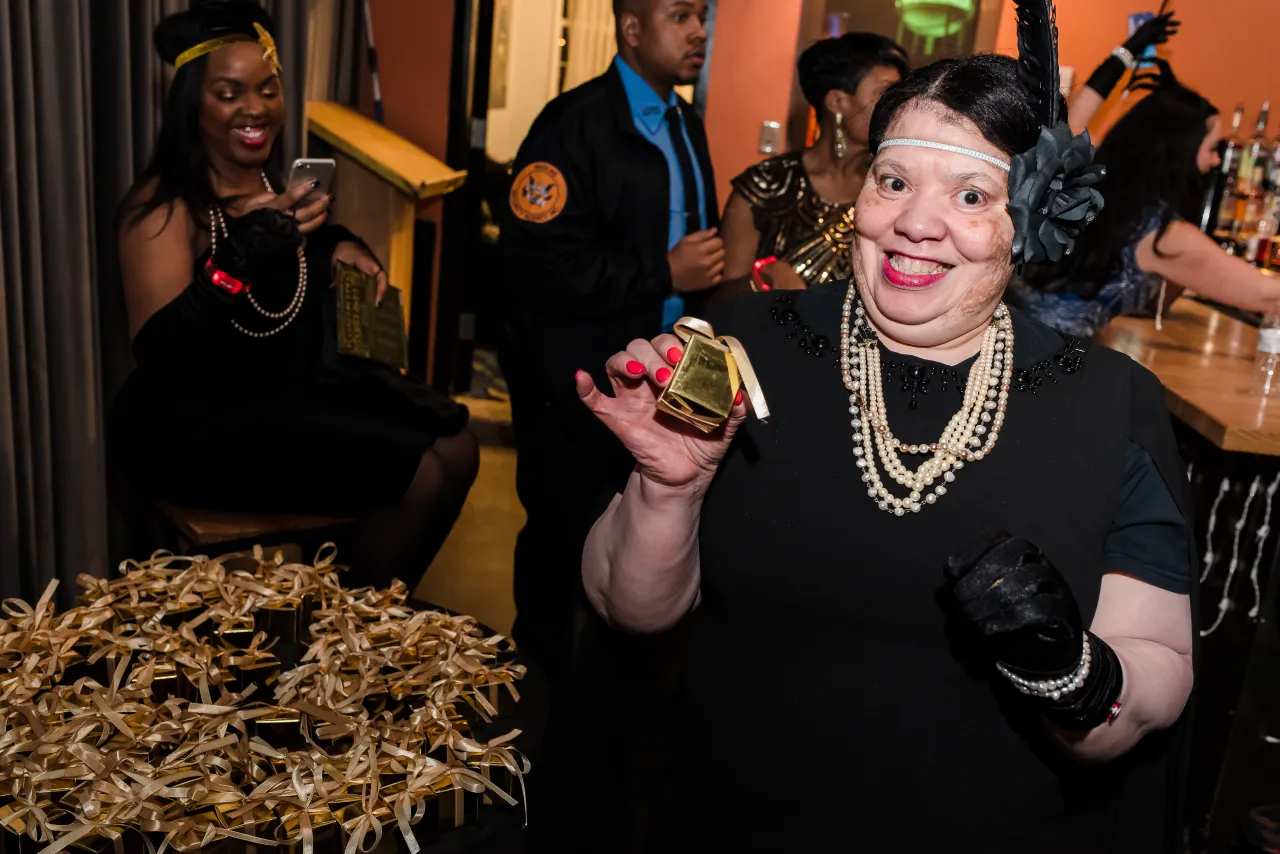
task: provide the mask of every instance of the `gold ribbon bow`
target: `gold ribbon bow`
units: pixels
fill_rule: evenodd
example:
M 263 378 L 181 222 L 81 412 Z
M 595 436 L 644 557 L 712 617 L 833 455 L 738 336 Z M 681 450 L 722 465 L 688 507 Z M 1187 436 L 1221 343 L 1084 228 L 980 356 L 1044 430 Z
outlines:
M 729 336 L 716 336 L 712 326 L 704 320 L 685 316 L 674 325 L 675 334 L 685 343 L 685 350 L 668 383 L 657 399 L 657 408 L 707 433 L 723 425 L 731 413 L 736 393 L 740 387 L 746 391 L 756 418 L 766 422 L 770 413 L 758 380 L 744 348 L 736 338 Z

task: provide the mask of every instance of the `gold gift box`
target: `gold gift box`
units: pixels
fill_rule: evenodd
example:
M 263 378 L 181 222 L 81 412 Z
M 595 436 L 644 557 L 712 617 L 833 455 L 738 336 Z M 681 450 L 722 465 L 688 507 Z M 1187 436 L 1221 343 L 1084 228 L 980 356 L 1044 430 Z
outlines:
M 235 649 L 245 649 L 249 647 L 256 634 L 255 626 L 251 624 L 234 625 L 224 628 L 217 633 L 224 647 Z
M 725 423 L 732 411 L 736 395 L 741 387 L 747 392 L 757 419 L 768 420 L 769 412 L 754 371 L 742 345 L 734 337 L 716 336 L 710 324 L 696 318 L 683 317 L 675 325 L 675 332 L 684 343 L 683 354 L 656 402 L 657 409 L 683 421 L 705 433 L 711 432 Z
M 274 606 L 263 606 L 255 612 L 255 627 L 257 631 L 265 631 L 269 637 L 279 638 L 281 642 L 289 643 L 298 641 L 300 637 L 301 617 L 301 610 L 298 602 L 289 602 Z
M 285 752 L 293 750 L 302 750 L 306 748 L 306 740 L 302 732 L 303 717 L 295 711 L 285 708 L 279 708 L 271 713 L 253 719 L 254 734 L 278 751 Z
M 306 814 L 310 823 L 316 852 L 323 852 L 335 849 L 340 841 L 340 827 L 335 816 L 328 806 L 306 809 Z M 280 844 L 276 850 L 293 854 L 302 851 L 301 810 L 293 806 L 281 806 L 277 810 L 282 833 L 276 837 Z
M 243 693 L 251 683 L 259 687 L 253 699 L 270 694 L 267 690 L 277 682 L 280 672 L 280 663 L 272 657 L 247 665 L 227 665 L 227 675 L 222 687 L 229 692 Z
M 478 822 L 484 796 L 456 786 L 450 779 L 443 778 L 431 783 L 431 794 L 424 798 L 424 811 L 422 820 L 414 827 L 426 834 L 446 831 Z M 381 787 L 380 796 L 391 803 L 405 788 L 405 783 L 399 782 Z
M 656 403 L 658 409 L 708 433 L 725 423 L 731 413 L 734 398 L 740 383 L 736 361 L 728 347 L 713 339 L 696 335 L 687 340 L 683 355 L 676 365 L 667 385 L 660 394 Z

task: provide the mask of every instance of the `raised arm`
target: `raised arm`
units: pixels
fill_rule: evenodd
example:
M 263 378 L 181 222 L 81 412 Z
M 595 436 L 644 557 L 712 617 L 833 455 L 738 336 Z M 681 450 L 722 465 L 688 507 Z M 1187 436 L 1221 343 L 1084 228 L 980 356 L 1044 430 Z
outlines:
M 583 583 L 592 605 L 611 625 L 637 632 L 659 632 L 674 625 L 697 604 L 700 584 L 698 532 L 702 502 L 718 467 L 747 411 L 740 397 L 726 426 L 708 436 L 656 411 L 656 399 L 682 354 L 679 338 L 665 334 L 651 341 L 637 340 L 608 361 L 607 374 L 614 393 L 612 398 L 598 390 L 586 372 L 577 373 L 576 388 L 585 405 L 622 441 L 637 461 L 624 493 L 615 498 L 589 534 L 583 553 Z
M 1149 234 L 1137 246 L 1136 259 L 1141 270 L 1159 275 L 1177 288 L 1186 288 L 1215 301 L 1255 312 L 1267 312 L 1275 309 L 1280 302 L 1280 279 L 1268 276 L 1241 258 L 1229 256 L 1209 237 L 1188 222 L 1172 222 L 1157 244 L 1156 233 Z
M 1096 68 L 1086 83 L 1070 100 L 1068 110 L 1068 121 L 1072 132 L 1077 134 L 1084 131 L 1127 71 L 1134 70 L 1148 46 L 1163 44 L 1179 30 L 1180 22 L 1173 19 L 1173 13 L 1167 13 L 1147 21 L 1119 48 Z

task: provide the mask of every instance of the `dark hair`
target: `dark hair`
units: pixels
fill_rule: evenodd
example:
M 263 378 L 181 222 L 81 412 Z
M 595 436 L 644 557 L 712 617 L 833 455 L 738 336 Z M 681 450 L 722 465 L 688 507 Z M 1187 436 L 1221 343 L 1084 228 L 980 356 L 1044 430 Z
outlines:
M 1073 292 L 1087 299 L 1095 296 L 1120 267 L 1122 251 L 1138 237 L 1138 231 L 1153 215 L 1160 217 L 1155 239 L 1157 255 L 1159 243 L 1175 217 L 1195 221 L 1201 212 L 1210 177 L 1200 174 L 1196 164 L 1197 153 L 1207 134 L 1207 121 L 1219 112 L 1215 106 L 1196 92 L 1179 84 L 1166 84 L 1139 102 L 1110 130 L 1097 153 L 1096 162 L 1106 165 L 1105 208 L 1079 239 L 1074 253 L 1059 264 L 1026 268 L 1022 279 L 1039 290 Z
M 177 71 L 167 95 L 156 145 L 150 160 L 124 197 L 117 214 L 119 221 L 137 224 L 153 212 L 181 199 L 197 222 L 208 228 L 206 209 L 219 202 L 209 178 L 210 163 L 200 131 L 200 109 L 203 83 L 209 60 L 208 54 L 183 64 Z M 164 61 L 173 65 L 179 54 L 209 38 L 229 32 L 253 32 L 251 23 L 258 22 L 274 34 L 272 19 L 256 3 L 233 0 L 214 2 L 205 1 L 192 4 L 192 10 L 170 16 L 161 21 L 154 33 L 154 46 Z M 278 135 L 264 169 L 273 186 L 283 187 L 284 144 Z
M 851 32 L 838 37 L 821 40 L 808 47 L 799 58 L 797 67 L 800 87 L 806 100 L 820 115 L 825 112 L 824 99 L 827 93 L 833 90 L 854 94 L 865 77 L 875 68 L 887 66 L 897 69 L 902 77 L 906 77 L 910 71 L 907 54 L 901 46 L 887 37 L 867 32 Z
M 628 12 L 639 15 L 647 10 L 651 0 L 612 0 L 612 10 L 616 19 L 620 19 L 621 15 Z
M 877 150 L 890 124 L 904 107 L 915 101 L 934 102 L 973 122 L 985 139 L 1010 157 L 1026 152 L 1034 146 L 1040 131 L 1040 122 L 1018 82 L 1017 62 L 1009 57 L 992 54 L 980 54 L 961 59 L 943 59 L 917 70 L 887 90 L 877 103 L 870 122 L 869 139 L 871 151 Z

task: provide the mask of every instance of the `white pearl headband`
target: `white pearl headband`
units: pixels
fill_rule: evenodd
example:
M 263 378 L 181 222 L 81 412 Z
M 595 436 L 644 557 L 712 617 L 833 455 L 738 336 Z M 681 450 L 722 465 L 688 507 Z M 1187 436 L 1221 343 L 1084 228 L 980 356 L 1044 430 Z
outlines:
M 1011 169 L 1010 164 L 990 155 L 970 149 L 937 142 L 915 139 L 904 138 L 883 141 L 877 150 L 878 152 L 890 147 L 913 147 L 933 149 L 970 156 L 991 164 L 1007 172 Z

